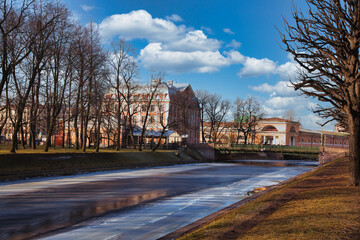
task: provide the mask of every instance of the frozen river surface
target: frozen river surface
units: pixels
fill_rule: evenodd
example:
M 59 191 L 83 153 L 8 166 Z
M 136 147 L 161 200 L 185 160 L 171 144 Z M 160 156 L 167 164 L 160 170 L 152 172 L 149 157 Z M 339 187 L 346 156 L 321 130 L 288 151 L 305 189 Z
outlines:
M 287 167 L 271 166 L 254 166 L 232 163 L 206 163 L 146 169 L 87 174 L 67 177 L 50 178 L 0 184 L 0 239 L 22 236 L 26 237 L 40 234 L 59 228 L 61 229 L 36 238 L 45 239 L 156 239 L 178 229 L 247 197 L 247 193 L 257 187 L 273 185 L 309 170 L 313 167 L 304 165 Z

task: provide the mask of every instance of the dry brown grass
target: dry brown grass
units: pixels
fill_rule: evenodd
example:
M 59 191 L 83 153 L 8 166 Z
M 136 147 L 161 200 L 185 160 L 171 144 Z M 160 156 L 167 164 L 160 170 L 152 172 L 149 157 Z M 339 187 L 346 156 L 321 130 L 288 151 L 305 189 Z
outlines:
M 343 159 L 332 163 L 322 169 L 307 175 L 281 188 L 270 192 L 214 221 L 194 232 L 180 239 L 360 239 L 360 189 L 358 188 L 347 186 L 348 170 L 348 162 Z

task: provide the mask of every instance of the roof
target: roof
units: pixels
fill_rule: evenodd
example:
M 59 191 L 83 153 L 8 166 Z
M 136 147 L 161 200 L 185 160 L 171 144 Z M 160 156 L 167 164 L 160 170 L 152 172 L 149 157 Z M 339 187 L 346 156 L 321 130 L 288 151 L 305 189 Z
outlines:
M 291 121 L 287 119 L 276 117 L 272 117 L 274 118 L 265 118 L 260 120 L 260 122 L 286 122 L 294 124 L 300 124 L 300 122 L 296 121 Z
M 300 129 L 299 132 L 302 133 L 306 133 L 317 134 L 321 134 L 321 132 L 316 130 L 304 129 Z

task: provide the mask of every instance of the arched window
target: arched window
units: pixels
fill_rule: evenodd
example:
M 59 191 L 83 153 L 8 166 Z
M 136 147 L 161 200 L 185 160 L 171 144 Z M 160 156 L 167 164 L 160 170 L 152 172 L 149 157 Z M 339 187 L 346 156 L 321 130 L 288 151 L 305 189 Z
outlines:
M 262 130 L 263 131 L 278 131 L 274 126 L 268 125 L 269 126 L 265 126 Z
M 294 126 L 291 126 L 290 131 L 291 132 L 296 132 L 296 130 Z

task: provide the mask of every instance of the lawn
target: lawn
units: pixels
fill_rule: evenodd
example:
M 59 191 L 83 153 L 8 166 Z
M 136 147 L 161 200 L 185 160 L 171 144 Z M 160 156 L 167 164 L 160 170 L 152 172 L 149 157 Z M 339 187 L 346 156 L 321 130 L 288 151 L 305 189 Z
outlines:
M 214 220 L 207 225 L 181 238 L 182 240 L 197 239 L 293 239 L 360 239 L 360 188 L 347 186 L 348 172 L 348 161 L 345 159 L 340 159 L 312 173 L 306 175 L 284 186 L 269 192 L 259 197 L 253 201 L 226 214 Z

